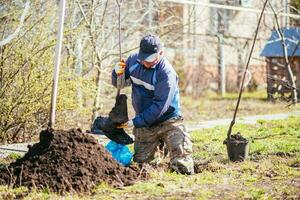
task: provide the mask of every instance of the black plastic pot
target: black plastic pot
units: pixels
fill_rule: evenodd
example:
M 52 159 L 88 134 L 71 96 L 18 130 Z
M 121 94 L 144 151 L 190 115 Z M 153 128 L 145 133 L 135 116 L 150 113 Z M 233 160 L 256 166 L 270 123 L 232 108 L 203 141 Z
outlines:
M 228 156 L 230 160 L 231 161 L 235 162 L 239 162 L 243 161 L 248 158 L 249 152 L 249 148 L 250 144 L 248 140 L 241 141 L 237 140 L 226 140 L 225 139 L 224 144 L 226 144 Z

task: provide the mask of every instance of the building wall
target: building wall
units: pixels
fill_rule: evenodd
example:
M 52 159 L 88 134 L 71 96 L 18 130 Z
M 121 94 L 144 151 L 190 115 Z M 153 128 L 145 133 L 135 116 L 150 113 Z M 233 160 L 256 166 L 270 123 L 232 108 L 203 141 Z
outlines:
M 179 64 L 187 67 L 192 66 L 208 68 L 215 68 L 210 71 L 218 71 L 219 51 L 218 33 L 212 26 L 216 17 L 214 13 L 216 9 L 198 5 L 179 4 L 183 7 L 182 19 L 183 17 L 183 37 L 182 41 L 176 41 L 182 43 L 181 48 L 172 49 L 170 48 L 166 51 L 167 55 L 173 60 L 175 59 L 175 55 L 182 54 L 184 61 Z M 228 21 L 228 25 L 223 38 L 224 58 L 227 74 L 227 83 L 237 82 L 238 74 L 245 66 L 246 61 L 253 41 L 254 35 L 258 21 L 259 13 L 239 11 L 227 11 Z M 265 84 L 265 75 L 261 72 L 265 72 L 265 65 L 264 58 L 259 55 L 271 33 L 271 31 L 274 26 L 274 19 L 273 15 L 266 14 L 263 17 L 259 31 L 257 40 L 250 64 L 250 69 L 257 84 Z M 262 9 L 264 1 L 259 0 L 251 0 L 251 8 Z M 272 2 L 275 9 L 282 9 L 282 2 L 278 0 Z M 210 0 L 201 0 L 202 3 L 210 3 Z M 228 90 L 235 87 L 228 85 Z M 215 77 L 212 81 L 216 81 L 219 77 Z M 279 23 L 284 23 L 283 18 Z M 239 85 L 236 83 L 232 85 Z

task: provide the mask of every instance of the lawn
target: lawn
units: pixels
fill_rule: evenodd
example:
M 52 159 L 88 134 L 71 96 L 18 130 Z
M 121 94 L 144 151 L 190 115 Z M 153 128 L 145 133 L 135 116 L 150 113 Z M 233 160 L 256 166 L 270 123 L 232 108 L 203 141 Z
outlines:
M 211 129 L 206 129 L 192 133 L 192 138 L 194 145 L 194 151 L 193 156 L 201 172 L 195 175 L 187 176 L 174 173 L 167 170 L 152 171 L 150 180 L 120 189 L 115 189 L 105 184 L 100 185 L 94 190 L 92 195 L 86 196 L 71 195 L 64 197 L 67 199 L 300 199 L 300 117 L 291 117 L 285 120 L 261 121 L 254 125 L 238 125 L 234 127 L 234 132 L 240 131 L 242 135 L 251 140 L 250 155 L 247 161 L 239 163 L 233 163 L 228 161 L 225 147 L 222 143 L 225 138 L 227 127 L 218 127 Z M 27 188 L 18 188 L 14 189 L 4 186 L 0 186 L 0 196 L 4 199 L 13 199 L 17 198 L 34 199 L 57 199 L 61 197 L 46 190 L 42 191 L 34 191 L 28 192 Z
M 238 94 L 236 93 L 228 93 L 223 97 L 214 93 L 209 93 L 209 92 L 202 97 L 198 98 L 193 98 L 189 96 L 181 96 L 181 100 L 183 116 L 186 119 L 187 123 L 196 123 L 201 121 L 224 118 L 232 118 L 236 105 Z M 282 113 L 291 112 L 296 110 L 300 110 L 300 103 L 292 106 L 288 106 L 289 103 L 281 100 L 274 102 L 267 101 L 267 93 L 263 90 L 253 92 L 246 92 L 242 94 L 242 99 L 239 108 L 238 117 L 256 115 L 267 114 Z
M 207 92 L 201 97 L 197 98 L 193 98 L 190 96 L 181 95 L 180 99 L 181 103 L 181 108 L 183 116 L 187 124 L 196 124 L 203 121 L 224 118 L 232 118 L 238 95 L 237 93 L 227 93 L 224 97 L 212 92 Z M 241 102 L 239 108 L 238 117 L 266 114 L 283 113 L 299 110 L 300 112 L 300 103 L 289 107 L 287 102 L 282 101 L 272 102 L 266 100 L 267 96 L 266 91 L 262 90 L 259 91 L 243 93 Z M 77 127 L 81 128 L 82 130 L 86 130 L 90 129 L 91 118 L 90 113 L 86 113 L 74 116 L 74 114 L 68 113 L 62 122 L 58 122 L 58 127 L 62 129 L 67 129 Z M 109 112 L 114 105 L 115 101 L 105 101 L 104 106 L 99 110 L 99 115 L 103 116 L 107 116 Z M 135 114 L 132 107 L 131 102 L 130 94 L 127 92 L 128 100 L 127 105 L 128 103 L 129 118 L 133 118 Z

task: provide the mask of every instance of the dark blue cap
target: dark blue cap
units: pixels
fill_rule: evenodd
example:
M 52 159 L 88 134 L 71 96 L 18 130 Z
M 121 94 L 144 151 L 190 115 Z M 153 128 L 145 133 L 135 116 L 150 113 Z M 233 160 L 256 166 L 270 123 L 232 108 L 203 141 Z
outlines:
M 138 55 L 138 59 L 141 61 L 145 60 L 146 58 L 155 53 L 158 53 L 161 49 L 161 45 L 162 47 L 160 40 L 157 36 L 149 34 L 149 35 L 144 36 L 141 40 L 140 45 L 140 47 Z

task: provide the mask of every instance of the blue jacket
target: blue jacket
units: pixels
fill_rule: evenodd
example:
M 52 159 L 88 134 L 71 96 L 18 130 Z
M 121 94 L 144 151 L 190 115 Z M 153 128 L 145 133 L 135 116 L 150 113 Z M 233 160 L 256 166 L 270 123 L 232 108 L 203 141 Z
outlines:
M 132 104 L 137 116 L 133 120 L 134 126 L 138 128 L 145 127 L 150 127 L 158 124 L 171 118 L 181 116 L 179 97 L 178 76 L 169 61 L 164 57 L 154 66 L 150 69 L 145 68 L 137 59 L 137 54 L 133 54 L 128 58 L 126 62 L 125 79 L 128 85 L 132 85 Z M 112 83 L 116 88 L 117 76 L 113 69 L 112 76 Z

